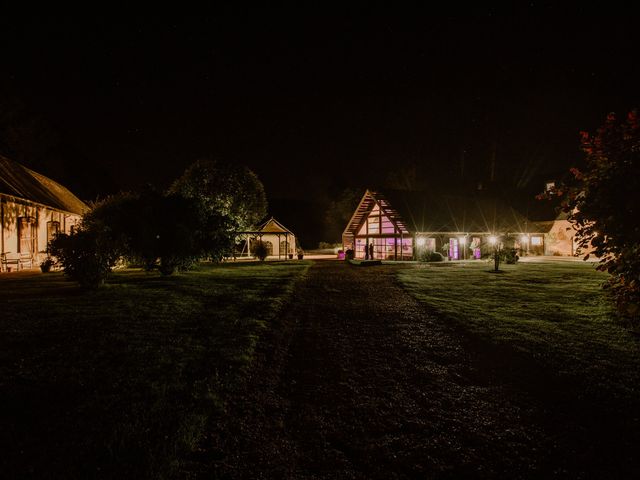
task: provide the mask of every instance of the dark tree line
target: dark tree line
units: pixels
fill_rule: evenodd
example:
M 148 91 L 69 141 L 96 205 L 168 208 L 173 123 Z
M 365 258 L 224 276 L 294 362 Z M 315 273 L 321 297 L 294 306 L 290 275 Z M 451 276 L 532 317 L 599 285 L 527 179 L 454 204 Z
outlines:
M 58 258 L 69 276 L 87 287 L 96 287 L 103 283 L 107 275 L 118 262 L 141 265 L 148 270 L 157 269 L 165 276 L 177 270 L 189 269 L 195 262 L 205 259 L 218 261 L 232 250 L 236 232 L 250 227 L 265 215 L 267 206 L 264 188 L 255 174 L 247 168 L 210 160 L 198 160 L 179 177 L 167 193 L 148 188 L 139 193 L 120 193 L 100 201 L 84 216 L 80 228 L 71 235 L 58 235 L 51 245 L 51 254 Z

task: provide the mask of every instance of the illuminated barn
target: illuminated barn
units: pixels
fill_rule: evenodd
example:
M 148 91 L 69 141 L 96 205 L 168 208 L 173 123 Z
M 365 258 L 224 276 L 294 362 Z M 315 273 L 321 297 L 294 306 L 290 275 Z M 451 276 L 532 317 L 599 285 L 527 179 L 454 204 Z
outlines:
M 34 267 L 45 257 L 48 242 L 59 232 L 70 233 L 88 207 L 67 189 L 58 183 L 0 155 L 0 253 L 2 257 L 1 265 L 3 271 Z
M 463 197 L 448 195 L 437 195 L 431 192 L 389 191 L 382 192 L 367 190 L 343 232 L 343 245 L 345 249 L 354 249 L 356 258 L 365 258 L 365 245 L 374 243 L 374 258 L 390 260 L 410 260 L 419 258 L 426 252 L 438 252 L 453 260 L 459 260 L 479 258 L 490 249 L 491 240 L 512 246 L 524 254 L 545 254 L 545 230 L 536 223 L 528 220 L 514 209 L 497 200 L 481 196 Z

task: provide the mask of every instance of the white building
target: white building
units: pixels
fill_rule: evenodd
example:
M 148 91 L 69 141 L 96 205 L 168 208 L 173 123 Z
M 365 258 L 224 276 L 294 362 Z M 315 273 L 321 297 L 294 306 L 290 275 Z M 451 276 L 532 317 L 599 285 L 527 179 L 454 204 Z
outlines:
M 80 220 L 83 213 L 88 210 L 88 206 L 60 184 L 9 159 L 0 155 L 0 252 L 1 256 L 0 269 L 4 271 L 35 267 L 46 257 L 47 244 L 58 232 L 71 233 Z
M 253 246 L 257 242 L 263 242 L 268 250 L 268 257 L 283 259 L 292 258 L 296 253 L 296 237 L 292 232 L 272 217 L 260 225 L 253 231 L 242 232 L 238 234 L 238 239 L 242 246 L 241 256 L 252 256 Z

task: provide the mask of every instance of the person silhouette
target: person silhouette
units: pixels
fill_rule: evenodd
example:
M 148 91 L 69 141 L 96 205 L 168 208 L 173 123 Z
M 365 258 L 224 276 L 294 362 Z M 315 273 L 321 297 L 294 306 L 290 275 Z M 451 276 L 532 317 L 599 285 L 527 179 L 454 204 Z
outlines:
M 368 260 L 369 258 L 369 242 L 365 243 L 364 251 L 365 255 L 365 260 Z
M 369 259 L 373 260 L 374 258 L 374 245 L 372 241 L 369 245 Z

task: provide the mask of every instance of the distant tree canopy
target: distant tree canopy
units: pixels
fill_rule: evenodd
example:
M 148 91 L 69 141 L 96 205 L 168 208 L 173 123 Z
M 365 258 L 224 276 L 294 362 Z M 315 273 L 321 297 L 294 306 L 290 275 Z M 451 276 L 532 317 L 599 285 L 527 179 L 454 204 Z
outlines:
M 595 255 L 601 258 L 598 268 L 611 274 L 609 285 L 616 297 L 620 311 L 635 322 L 640 316 L 640 127 L 637 111 L 631 111 L 625 120 L 619 121 L 614 114 L 609 114 L 603 126 L 593 136 L 582 131 L 582 148 L 586 155 L 584 169 L 572 168 L 573 182 L 558 189 L 557 193 L 564 197 L 563 207 L 577 231 L 579 246 L 584 248 L 591 246 Z
M 326 212 L 324 220 L 325 228 L 325 239 L 329 242 L 337 242 L 341 241 L 341 236 L 344 229 L 351 218 L 366 189 L 345 188 L 337 198 L 330 202 Z
M 241 166 L 216 160 L 200 159 L 187 168 L 182 176 L 175 181 L 168 192 L 197 200 L 205 210 L 227 218 L 232 222 L 236 230 L 246 230 L 255 225 L 267 214 L 267 201 L 263 185 L 255 173 L 245 166 Z

